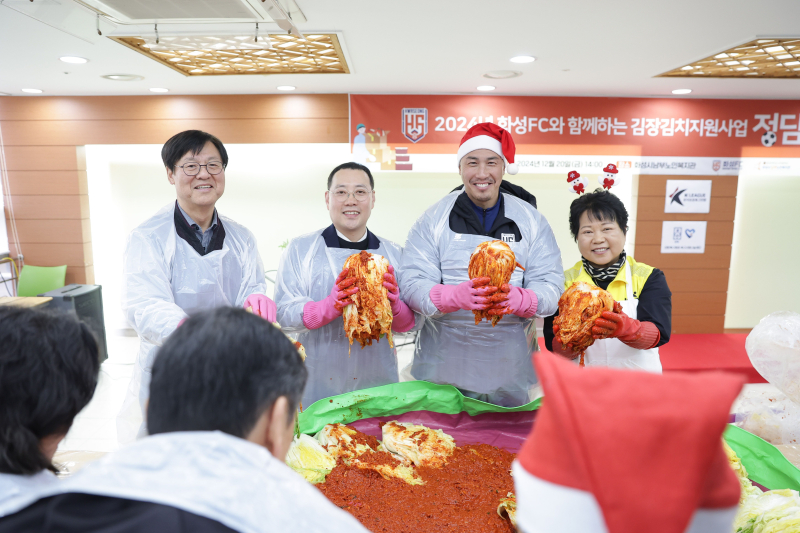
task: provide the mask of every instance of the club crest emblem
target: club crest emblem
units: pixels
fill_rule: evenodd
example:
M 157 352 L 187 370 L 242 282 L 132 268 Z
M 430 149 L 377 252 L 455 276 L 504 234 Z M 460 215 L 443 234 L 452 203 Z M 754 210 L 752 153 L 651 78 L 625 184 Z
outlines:
M 428 131 L 428 110 L 425 108 L 402 108 L 402 132 L 405 137 L 412 142 L 416 143 L 425 137 Z

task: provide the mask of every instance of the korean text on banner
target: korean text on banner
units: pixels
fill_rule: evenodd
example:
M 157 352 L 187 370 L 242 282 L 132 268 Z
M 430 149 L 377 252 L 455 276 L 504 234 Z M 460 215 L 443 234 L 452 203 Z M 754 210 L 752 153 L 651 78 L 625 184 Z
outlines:
M 666 185 L 665 208 L 664 213 L 709 213 L 710 209 L 712 180 L 667 180 Z
M 705 246 L 707 221 L 663 221 L 662 229 L 661 250 L 661 254 L 672 253 L 689 253 L 700 254 L 705 253 Z

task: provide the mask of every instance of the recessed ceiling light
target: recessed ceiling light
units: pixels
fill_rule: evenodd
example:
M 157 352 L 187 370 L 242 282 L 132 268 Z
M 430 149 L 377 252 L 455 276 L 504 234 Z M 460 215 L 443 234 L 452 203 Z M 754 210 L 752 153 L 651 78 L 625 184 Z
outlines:
M 150 91 L 156 93 L 165 93 L 169 92 L 169 89 L 165 88 L 150 88 Z
M 24 88 L 20 90 L 23 92 L 33 94 L 39 94 L 43 93 L 43 90 L 31 88 Z
M 524 55 L 520 56 L 516 56 L 511 58 L 510 61 L 516 63 L 530 63 L 535 61 L 535 58 L 532 56 L 527 56 Z
M 478 86 L 477 89 L 479 91 L 491 91 L 495 90 L 495 86 L 483 85 L 485 86 Z
M 88 60 L 84 58 L 75 56 L 63 56 L 59 58 L 62 62 L 74 64 L 84 64 L 88 62 Z
M 483 77 L 490 79 L 506 79 L 515 78 L 521 76 L 523 72 L 511 70 L 498 70 L 496 71 L 491 71 L 484 74 Z
M 292 91 L 296 89 L 296 87 L 295 86 L 291 86 L 285 85 L 287 86 L 279 86 L 278 85 L 277 90 L 282 91 Z
M 104 75 L 100 77 L 111 80 L 116 81 L 139 81 L 144 79 L 144 77 L 138 75 L 122 74 L 113 74 L 109 75 Z
M 692 90 L 690 89 L 676 89 L 672 91 L 672 93 L 677 95 L 688 94 L 692 92 Z

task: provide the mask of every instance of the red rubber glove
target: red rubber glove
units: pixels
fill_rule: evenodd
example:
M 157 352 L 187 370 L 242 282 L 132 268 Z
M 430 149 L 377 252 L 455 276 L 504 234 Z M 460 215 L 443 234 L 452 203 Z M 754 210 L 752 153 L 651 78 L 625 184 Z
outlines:
M 387 294 L 391 307 L 393 315 L 392 330 L 401 333 L 408 331 L 414 326 L 414 315 L 410 308 L 400 299 L 399 292 L 399 288 L 394 274 L 394 270 L 393 266 L 389 265 L 388 272 L 384 274 L 384 280 L 383 285 L 387 290 Z
M 243 305 L 243 308 L 250 309 L 252 313 L 261 317 L 271 323 L 276 322 L 277 311 L 277 307 L 274 301 L 262 294 L 252 294 L 247 297 Z
M 441 313 L 449 313 L 461 310 L 486 310 L 495 303 L 490 301 L 488 297 L 496 293 L 498 288 L 490 285 L 490 277 L 480 277 L 454 285 L 435 285 L 430 292 L 431 300 Z
M 558 335 L 558 331 L 560 330 L 560 326 L 554 324 L 553 328 L 554 338 L 552 342 L 552 353 L 562 356 L 570 360 L 573 360 L 579 357 L 580 354 L 572 351 L 572 350 L 563 346 Z
M 619 303 L 615 302 L 613 312 L 606 311 L 596 320 L 592 330 L 594 339 L 617 338 L 628 346 L 639 349 L 648 349 L 654 347 L 660 339 L 660 333 L 654 323 L 643 322 L 633 319 L 623 312 Z
M 530 318 L 534 316 L 538 305 L 538 299 L 534 291 L 507 284 L 503 284 L 495 295 L 491 296 L 490 301 L 497 301 L 488 312 L 489 315 L 500 316 L 510 314 L 514 314 L 523 318 Z
M 358 292 L 358 287 L 351 287 L 355 282 L 355 278 L 346 278 L 349 273 L 349 269 L 344 269 L 336 279 L 329 296 L 318 302 L 310 302 L 306 303 L 303 309 L 303 322 L 306 327 L 310 329 L 316 329 L 325 325 L 342 315 L 343 309 L 353 301 L 348 297 Z

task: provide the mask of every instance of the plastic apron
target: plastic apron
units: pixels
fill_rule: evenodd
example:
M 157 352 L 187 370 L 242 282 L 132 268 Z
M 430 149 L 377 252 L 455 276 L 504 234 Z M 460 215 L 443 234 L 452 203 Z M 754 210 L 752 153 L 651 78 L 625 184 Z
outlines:
M 357 533 L 367 532 L 354 517 L 334 505 L 319 491 L 283 463 L 271 455 L 266 448 L 218 431 L 208 432 L 173 432 L 147 437 L 91 463 L 41 497 L 66 493 L 90 494 L 165 505 L 216 521 L 240 533 L 286 532 Z
M 418 338 L 411 373 L 415 379 L 456 386 L 467 396 L 498 405 L 515 407 L 530 401 L 530 391 L 537 381 L 531 358 L 533 352 L 538 350 L 533 319 L 524 319 L 515 315 L 504 315 L 494 328 L 490 322 L 483 321 L 476 326 L 473 311 L 459 311 L 438 316 L 427 317 Z M 463 234 L 455 239 L 451 239 L 441 258 L 442 284 L 456 285 L 468 280 L 468 266 L 471 255 L 480 243 L 495 240 L 491 237 Z M 523 287 L 523 271 L 516 267 L 510 279 L 510 285 Z M 523 243 L 507 243 L 519 258 L 526 257 Z M 525 330 L 533 330 L 529 336 Z M 448 227 L 445 231 L 453 233 Z
M 585 366 L 598 366 L 647 371 L 657 373 L 662 372 L 658 348 L 653 348 L 646 350 L 636 349 L 628 346 L 616 338 L 596 340 L 586 351 L 584 360 Z M 625 260 L 626 288 L 626 300 L 620 303 L 623 311 L 631 318 L 637 319 L 638 300 L 634 298 L 630 264 Z M 579 357 L 574 360 L 579 362 Z
M 44 470 L 34 475 L 20 475 L 0 473 L 0 517 L 11 515 L 27 507 L 42 497 L 58 487 L 61 483 L 53 472 Z
M 227 306 L 241 307 L 249 294 L 266 292 L 263 270 L 250 232 L 230 219 L 220 216 L 226 232 L 223 248 L 201 256 L 183 239 L 177 235 L 172 219 L 173 211 L 167 208 L 168 224 L 162 223 L 147 229 L 164 239 L 164 249 L 159 250 L 146 239 L 134 241 L 135 229 L 131 239 L 132 245 L 126 253 L 126 261 L 136 261 L 149 262 L 168 262 L 170 270 L 167 291 L 171 294 L 163 295 L 163 288 L 143 282 L 141 288 L 124 288 L 123 307 L 135 309 L 139 301 L 146 301 L 148 295 L 170 296 L 173 305 L 165 304 L 164 309 L 150 306 L 144 313 L 151 313 L 164 322 L 163 329 L 157 333 L 164 338 L 173 331 L 181 319 L 200 311 Z M 123 405 L 117 418 L 117 434 L 120 445 L 146 435 L 144 420 L 145 407 L 149 394 L 152 366 L 161 342 L 156 342 L 133 323 L 141 341 L 133 373 Z M 166 214 L 163 210 L 151 220 L 157 221 Z M 149 221 L 139 228 L 148 227 Z M 136 252 L 135 257 L 127 257 Z
M 308 330 L 302 322 L 302 307 L 309 301 L 321 301 L 329 295 L 336 277 L 340 274 L 348 257 L 360 251 L 350 249 L 328 248 L 318 232 L 309 244 L 309 236 L 299 237 L 284 254 L 276 283 L 275 301 L 278 307 L 278 320 L 285 333 L 297 333 L 297 341 L 304 345 L 307 356 L 305 363 L 310 375 L 301 401 L 306 408 L 319 399 L 357 390 L 399 382 L 396 349 L 390 347 L 385 337 L 362 349 L 357 341 L 351 346 L 344 330 L 343 318 L 339 317 L 327 324 L 314 330 Z M 385 257 L 396 269 L 400 263 L 400 252 L 381 238 L 379 249 L 366 251 Z M 302 248 L 310 244 L 310 249 L 302 253 L 307 262 L 300 264 L 293 263 L 289 258 L 298 247 Z

